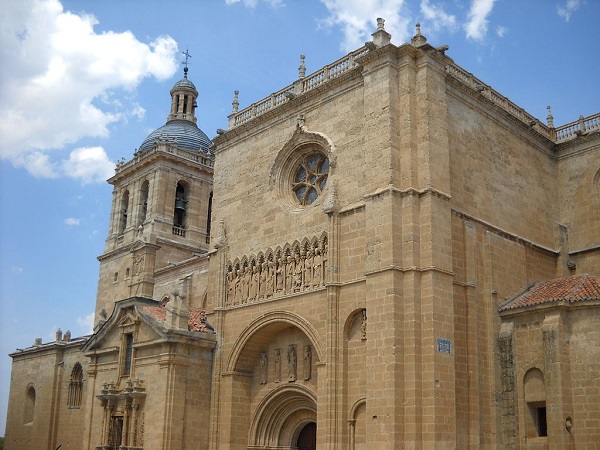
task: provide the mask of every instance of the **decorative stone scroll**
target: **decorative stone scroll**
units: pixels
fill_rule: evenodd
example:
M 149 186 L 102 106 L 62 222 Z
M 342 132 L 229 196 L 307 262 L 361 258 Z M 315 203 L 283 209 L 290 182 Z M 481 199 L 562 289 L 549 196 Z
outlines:
M 302 243 L 296 242 L 291 245 L 286 244 L 283 248 L 271 249 L 257 256 L 245 257 L 228 263 L 226 277 L 227 288 L 226 295 L 226 306 L 235 306 L 287 295 L 309 291 L 320 288 L 324 285 L 328 254 L 328 244 L 327 237 L 324 233 L 320 238 L 306 239 Z

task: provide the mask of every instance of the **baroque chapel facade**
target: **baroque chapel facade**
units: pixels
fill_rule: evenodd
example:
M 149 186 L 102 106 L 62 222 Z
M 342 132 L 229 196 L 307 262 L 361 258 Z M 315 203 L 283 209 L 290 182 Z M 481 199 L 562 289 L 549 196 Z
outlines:
M 58 332 L 55 340 L 14 352 L 5 448 L 170 450 L 325 449 L 591 449 L 600 439 L 600 170 L 600 113 L 556 128 L 549 109 L 546 125 L 454 63 L 443 47 L 432 47 L 418 29 L 410 43 L 394 46 L 380 19 L 371 42 L 307 77 L 302 59 L 297 81 L 240 111 L 236 93 L 228 128 L 211 141 L 197 126 L 195 114 L 198 92 L 186 74 L 171 90 L 171 108 L 166 124 L 148 136 L 129 161 L 119 163 L 109 183 L 113 186 L 112 213 L 105 251 L 101 256 L 94 334 L 76 338 Z

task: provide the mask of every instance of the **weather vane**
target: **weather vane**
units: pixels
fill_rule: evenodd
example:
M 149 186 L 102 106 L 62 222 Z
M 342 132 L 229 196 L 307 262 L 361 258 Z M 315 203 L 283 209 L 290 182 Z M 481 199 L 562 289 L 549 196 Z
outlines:
M 184 74 L 187 78 L 188 66 L 188 59 L 192 57 L 192 55 L 190 55 L 187 46 L 185 52 L 181 52 L 185 55 L 185 61 L 182 61 L 182 64 L 184 64 Z

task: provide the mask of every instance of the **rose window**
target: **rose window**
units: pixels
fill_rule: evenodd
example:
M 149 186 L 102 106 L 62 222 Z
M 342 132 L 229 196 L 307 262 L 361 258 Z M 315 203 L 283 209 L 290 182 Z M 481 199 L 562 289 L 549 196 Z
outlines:
M 292 185 L 292 189 L 300 205 L 305 206 L 312 204 L 323 191 L 327 181 L 329 170 L 329 159 L 323 155 L 318 153 L 314 153 L 308 155 L 299 162 L 297 167 Z

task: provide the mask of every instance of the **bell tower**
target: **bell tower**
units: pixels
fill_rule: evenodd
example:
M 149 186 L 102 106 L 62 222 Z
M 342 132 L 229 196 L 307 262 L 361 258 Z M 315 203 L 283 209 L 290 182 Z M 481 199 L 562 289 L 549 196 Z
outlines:
M 189 55 L 186 50 L 186 60 L 183 78 L 175 83 L 171 91 L 171 108 L 165 125 L 152 132 L 142 143 L 130 161 L 120 161 L 115 168 L 115 175 L 107 181 L 113 186 L 113 193 L 110 224 L 104 253 L 99 257 L 100 269 L 96 308 L 97 318 L 103 309 L 110 314 L 116 301 L 135 296 L 153 298 L 155 272 L 207 252 L 210 238 L 210 220 L 214 155 L 211 150 L 212 142 L 198 126 L 195 111 L 197 106 L 198 90 L 188 78 L 187 59 Z

